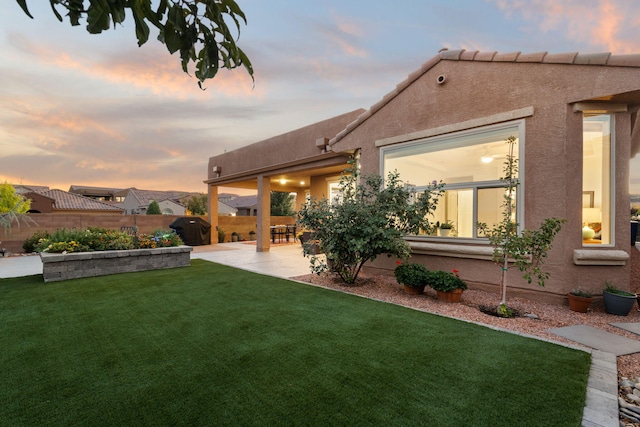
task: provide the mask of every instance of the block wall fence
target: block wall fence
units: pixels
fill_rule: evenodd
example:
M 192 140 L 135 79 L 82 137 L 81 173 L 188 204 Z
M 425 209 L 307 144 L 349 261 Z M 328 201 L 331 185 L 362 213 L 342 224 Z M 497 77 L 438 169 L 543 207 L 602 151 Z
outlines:
M 172 215 L 134 215 L 104 214 L 77 214 L 41 213 L 28 215 L 35 223 L 25 223 L 21 221 L 18 226 L 14 223 L 10 232 L 0 231 L 0 248 L 6 248 L 7 252 L 14 253 L 23 253 L 22 243 L 37 231 L 47 231 L 51 233 L 60 228 L 79 229 L 90 227 L 100 227 L 118 230 L 122 227 L 137 225 L 139 233 L 148 233 L 159 228 L 168 229 L 171 223 L 182 216 Z M 223 229 L 226 235 L 225 242 L 231 242 L 231 233 L 235 231 L 241 234 L 243 239 L 249 240 L 249 231 L 256 231 L 257 225 L 257 216 L 219 216 L 219 227 Z M 271 224 L 274 225 L 295 223 L 295 217 L 271 217 Z M 211 235 L 213 243 L 217 243 L 217 231 L 213 229 Z M 203 220 L 208 221 L 207 216 L 202 216 Z

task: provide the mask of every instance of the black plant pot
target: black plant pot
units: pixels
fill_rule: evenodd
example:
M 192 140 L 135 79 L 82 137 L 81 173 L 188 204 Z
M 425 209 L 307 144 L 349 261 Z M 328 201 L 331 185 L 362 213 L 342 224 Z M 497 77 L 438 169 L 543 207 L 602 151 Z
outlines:
M 631 246 L 633 246 L 636 244 L 638 227 L 638 222 L 636 221 L 631 221 Z
M 627 296 L 603 291 L 603 297 L 606 313 L 622 316 L 627 316 L 631 310 L 636 300 L 636 295 L 631 295 Z

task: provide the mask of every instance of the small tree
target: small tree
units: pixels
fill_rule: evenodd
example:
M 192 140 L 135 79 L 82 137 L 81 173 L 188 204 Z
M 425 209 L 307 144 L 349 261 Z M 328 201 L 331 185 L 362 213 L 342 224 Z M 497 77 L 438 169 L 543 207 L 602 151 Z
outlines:
M 190 213 L 192 215 L 206 215 L 208 211 L 208 196 L 205 194 L 193 194 L 186 197 L 181 200 L 182 203 Z
M 157 201 L 153 200 L 149 205 L 146 212 L 147 215 L 161 215 L 162 213 L 159 205 Z
M 328 260 L 330 260 L 334 270 L 347 285 L 354 283 L 364 263 L 373 260 L 382 253 L 405 259 L 410 256 L 410 247 L 403 237 L 406 233 L 416 233 L 429 228 L 428 216 L 432 214 L 442 193 L 443 184 L 433 181 L 424 192 L 417 195 L 413 187 L 404 185 L 397 172 L 390 173 L 385 181 L 379 174 L 360 177 L 355 163 L 352 161 L 340 178 L 340 197 L 332 201 L 312 198 L 298 213 L 298 222 L 306 229 L 313 230 L 314 238 L 319 240 Z M 313 255 L 310 260 L 312 271 L 319 274 L 328 269 L 327 262 Z
M 0 184 L 0 225 L 4 230 L 5 234 L 11 231 L 12 225 L 14 222 L 19 225 L 21 219 L 26 222 L 30 221 L 33 222 L 26 214 L 30 208 L 31 202 L 32 201 L 21 195 L 16 193 L 15 188 L 10 184 L 7 182 Z
M 270 208 L 270 212 L 271 216 L 292 216 L 296 213 L 293 205 L 294 203 L 294 197 L 291 193 L 285 192 L 272 191 L 270 195 L 271 199 Z
M 502 293 L 499 312 L 506 310 L 507 269 L 515 266 L 523 273 L 523 277 L 530 283 L 536 278 L 539 286 L 544 286 L 546 280 L 549 276 L 549 272 L 543 272 L 541 268 L 552 246 L 552 242 L 566 220 L 554 218 L 548 218 L 544 220 L 539 229 L 535 230 L 526 229 L 518 233 L 518 224 L 515 219 L 515 199 L 516 191 L 520 183 L 517 177 L 518 173 L 518 159 L 514 157 L 515 136 L 510 136 L 506 141 L 508 145 L 508 154 L 504 164 L 504 176 L 500 180 L 505 183 L 506 190 L 504 196 L 502 220 L 490 228 L 486 223 L 477 223 L 479 234 L 484 234 L 489 240 L 494 249 L 492 259 L 501 269 L 501 285 Z

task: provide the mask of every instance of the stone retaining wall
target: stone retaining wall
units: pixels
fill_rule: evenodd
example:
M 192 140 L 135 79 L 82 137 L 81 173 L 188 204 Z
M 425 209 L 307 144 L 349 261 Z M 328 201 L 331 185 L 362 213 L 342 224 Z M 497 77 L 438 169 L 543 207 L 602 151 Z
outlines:
M 190 252 L 194 249 L 189 246 L 179 246 L 151 249 L 119 250 L 70 253 L 66 254 L 56 253 L 41 253 L 40 257 L 43 264 L 43 276 L 45 282 L 52 282 L 78 278 L 99 276 L 120 273 L 172 268 L 190 265 Z

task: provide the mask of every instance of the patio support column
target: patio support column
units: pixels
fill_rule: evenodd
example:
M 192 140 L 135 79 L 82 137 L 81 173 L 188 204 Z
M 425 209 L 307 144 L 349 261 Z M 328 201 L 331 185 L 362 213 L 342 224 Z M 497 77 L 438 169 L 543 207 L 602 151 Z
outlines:
M 211 225 L 210 242 L 212 244 L 218 244 L 218 235 L 217 231 L 219 223 L 218 218 L 219 213 L 218 208 L 218 187 L 213 185 L 208 185 L 208 221 Z
M 258 197 L 257 206 L 257 233 L 256 252 L 268 252 L 270 248 L 270 193 L 271 189 L 269 177 L 260 174 L 257 178 Z
M 304 188 L 296 193 L 295 208 L 296 211 L 299 211 L 301 208 L 306 202 L 306 193 Z

